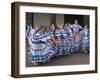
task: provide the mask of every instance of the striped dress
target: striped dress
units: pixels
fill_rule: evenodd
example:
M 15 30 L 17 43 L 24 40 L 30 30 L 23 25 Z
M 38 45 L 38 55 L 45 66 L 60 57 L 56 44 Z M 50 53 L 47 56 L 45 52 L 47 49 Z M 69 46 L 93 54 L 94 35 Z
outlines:
M 72 36 L 73 36 L 71 28 L 66 28 L 65 31 L 66 29 L 67 39 L 67 53 L 70 54 L 71 54 L 72 41 Z
M 78 24 L 73 24 L 71 27 L 71 28 L 73 31 L 74 32 L 79 31 L 79 29 L 84 29 Z
M 66 55 L 70 53 L 69 50 L 69 45 L 68 41 L 67 34 L 65 29 L 61 29 L 61 33 L 60 31 L 61 35 L 61 38 L 60 36 L 62 49 L 62 54 L 60 55 Z
M 36 30 L 31 27 L 33 26 L 27 26 L 26 33 L 26 37 L 28 41 L 29 45 L 31 45 L 31 39 Z
M 52 57 L 54 57 L 56 55 L 56 51 L 54 41 L 53 41 L 55 33 L 54 31 L 50 31 L 46 33 L 47 37 L 47 40 L 49 40 L 48 43 L 50 44 L 52 52 L 53 51 L 54 52 Z
M 30 62 L 34 63 L 43 62 L 48 62 L 52 56 L 54 52 L 51 50 L 51 46 L 47 41 L 47 35 L 38 33 L 35 34 L 30 36 L 29 37 L 31 43 L 28 51 L 27 56 L 30 61 Z M 30 30 L 30 32 L 31 32 L 31 31 Z
M 72 40 L 72 45 L 71 50 L 72 54 L 74 52 L 79 52 L 80 50 L 81 39 L 81 35 L 78 33 L 77 35 L 76 33 L 76 37 L 75 40 Z
M 90 45 L 89 40 L 89 33 L 88 29 L 83 29 L 85 30 L 82 30 L 81 34 L 83 37 L 82 36 L 81 47 L 81 51 L 84 53 L 88 53 L 89 51 L 89 43 Z
M 57 38 L 59 39 L 55 42 L 58 42 L 56 48 L 54 49 L 58 52 L 55 53 L 59 56 L 70 54 L 70 47 L 69 43 L 67 39 L 67 34 L 65 29 L 60 29 L 55 31 L 55 36 L 59 37 Z
M 62 55 L 63 51 L 62 53 L 62 48 L 61 37 L 61 33 L 60 29 L 59 29 L 55 31 L 56 40 L 55 49 L 55 54 L 56 52 L 55 56 L 59 56 Z
M 67 34 L 67 38 L 70 42 L 72 40 L 72 36 L 73 36 L 71 28 L 67 28 L 65 29 Z
M 80 47 L 81 41 L 82 36 L 79 34 L 79 29 L 83 29 L 82 28 L 79 24 L 75 24 L 71 26 L 73 27 L 72 28 L 73 32 L 78 32 L 78 33 L 75 34 L 75 38 L 74 39 L 74 35 L 73 33 L 72 45 L 71 50 L 72 54 L 74 52 L 79 52 L 80 51 Z

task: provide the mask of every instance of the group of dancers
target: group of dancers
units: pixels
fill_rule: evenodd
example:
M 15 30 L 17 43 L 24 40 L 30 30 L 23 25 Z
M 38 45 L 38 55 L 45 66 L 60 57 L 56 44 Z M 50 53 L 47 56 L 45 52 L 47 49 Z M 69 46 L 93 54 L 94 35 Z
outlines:
M 76 52 L 87 53 L 89 53 L 89 30 L 86 24 L 85 27 L 82 27 L 82 26 L 78 24 L 78 20 L 76 19 L 74 23 L 75 24 L 66 23 L 68 24 L 62 25 L 63 24 L 59 25 L 52 24 L 49 26 L 41 26 L 33 28 L 31 27 L 33 26 L 27 26 L 26 33 L 26 37 L 28 41 L 29 45 L 29 47 L 28 51 L 27 56 L 31 63 L 35 64 L 33 65 L 38 65 L 40 63 L 45 63 L 49 62 L 52 58 L 62 56 L 70 55 Z

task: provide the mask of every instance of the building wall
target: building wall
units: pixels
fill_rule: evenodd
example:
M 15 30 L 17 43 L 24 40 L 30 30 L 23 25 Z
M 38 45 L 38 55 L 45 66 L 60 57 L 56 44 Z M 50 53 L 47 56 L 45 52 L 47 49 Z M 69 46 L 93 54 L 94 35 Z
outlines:
M 51 15 L 50 14 L 46 14 L 36 13 L 34 15 L 34 25 L 42 26 L 40 25 L 49 26 L 50 24 L 50 19 Z
M 56 24 L 64 24 L 64 14 L 57 14 L 56 17 Z
M 52 18 L 52 14 L 47 14 L 35 13 L 34 16 L 34 25 L 36 25 L 41 26 L 39 25 L 49 26 L 50 25 L 52 21 L 51 22 Z M 55 18 L 56 21 L 53 22 L 56 22 L 56 24 L 64 24 L 64 15 L 62 14 L 56 14 L 56 18 L 55 16 L 56 20 Z

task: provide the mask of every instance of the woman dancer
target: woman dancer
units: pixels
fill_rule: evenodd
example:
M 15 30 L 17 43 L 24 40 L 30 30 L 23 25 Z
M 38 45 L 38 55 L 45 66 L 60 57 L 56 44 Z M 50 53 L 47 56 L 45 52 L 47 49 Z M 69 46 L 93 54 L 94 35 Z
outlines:
M 67 50 L 67 54 L 69 54 L 70 56 L 71 52 L 72 40 L 72 34 L 71 25 L 72 24 L 69 23 L 65 24 L 64 29 L 66 32 L 66 36 L 67 46 L 66 44 L 67 49 L 65 50 Z
M 42 26 L 40 27 L 39 27 L 37 31 L 36 30 L 35 34 L 30 36 L 29 38 L 31 42 L 27 55 L 29 60 L 31 60 L 29 61 L 35 65 L 38 65 L 38 63 L 45 63 L 49 61 L 53 53 L 50 49 L 51 47 L 48 43 L 46 37 L 46 35 L 44 33 L 45 28 Z
M 80 34 L 79 33 L 81 29 L 82 31 L 82 27 L 78 24 L 78 20 L 76 18 L 75 23 L 76 24 L 73 24 L 71 28 L 72 28 L 73 34 L 72 45 L 71 50 L 72 54 L 74 52 L 80 51 L 80 47 L 81 39 L 82 38 Z
M 84 53 L 89 53 L 89 31 L 87 27 L 87 25 L 85 25 L 84 29 L 82 31 L 82 35 L 83 37 L 81 43 L 81 51 Z

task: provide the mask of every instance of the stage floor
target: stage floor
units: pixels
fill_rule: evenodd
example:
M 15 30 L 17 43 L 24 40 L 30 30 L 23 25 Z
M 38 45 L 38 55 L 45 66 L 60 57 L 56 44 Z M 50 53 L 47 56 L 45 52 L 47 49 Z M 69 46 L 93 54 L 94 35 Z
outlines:
M 38 65 L 40 66 L 54 66 L 67 65 L 78 65 L 85 64 L 89 64 L 89 54 L 79 53 L 73 53 L 73 54 L 59 57 L 55 58 L 53 58 L 50 62 L 43 64 Z M 31 63 L 30 62 L 27 58 L 26 61 L 26 67 L 33 67 L 35 66 Z

